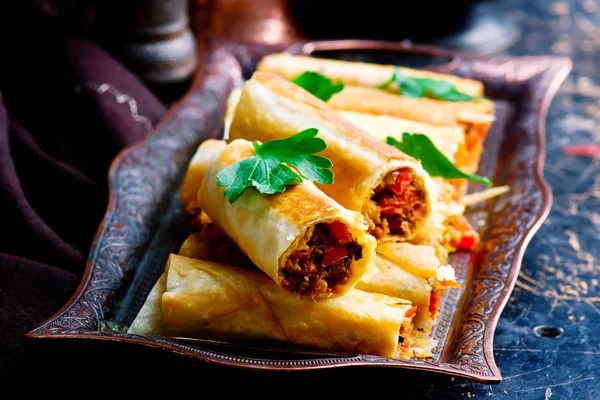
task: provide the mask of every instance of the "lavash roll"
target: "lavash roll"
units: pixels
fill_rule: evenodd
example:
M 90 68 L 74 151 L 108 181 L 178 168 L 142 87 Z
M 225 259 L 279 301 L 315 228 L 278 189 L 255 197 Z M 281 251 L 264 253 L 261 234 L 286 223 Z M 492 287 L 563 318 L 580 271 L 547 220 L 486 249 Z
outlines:
M 457 91 L 473 96 L 483 96 L 483 84 L 478 81 L 440 73 L 390 65 L 328 59 L 314 57 L 293 55 L 285 53 L 278 53 L 265 56 L 258 64 L 257 70 L 277 74 L 291 80 L 306 71 L 310 71 L 319 73 L 334 81 L 339 81 L 347 85 L 376 88 L 388 81 L 397 67 L 404 76 L 415 78 L 427 78 L 447 81 L 453 83 Z M 395 82 L 385 87 L 386 91 L 398 93 L 399 89 Z
M 360 279 L 368 277 L 375 250 L 375 241 L 366 231 L 366 225 L 361 214 L 346 209 L 321 191 L 311 182 L 306 180 L 301 184 L 288 186 L 282 194 L 262 194 L 251 187 L 232 204 L 224 196 L 225 187 L 219 187 L 217 175 L 223 169 L 256 154 L 252 143 L 244 140 L 235 140 L 227 145 L 212 161 L 207 170 L 198 194 L 198 202 L 203 212 L 227 234 L 258 268 L 265 272 L 273 281 L 290 291 L 314 297 L 325 297 L 343 294 L 355 286 Z M 325 265 L 328 248 L 323 249 L 324 254 L 318 254 L 325 245 L 311 245 L 319 234 L 327 235 L 327 246 L 335 246 L 335 232 L 337 228 L 343 229 L 352 238 L 346 243 L 339 242 L 336 247 L 343 247 L 347 252 L 348 265 Z M 302 268 L 310 269 L 317 268 L 312 274 Z M 301 251 L 306 251 L 307 256 L 303 258 Z
M 320 155 L 329 158 L 333 164 L 332 169 L 335 175 L 335 183 L 328 185 L 316 185 L 326 194 L 348 209 L 360 212 L 366 217 L 372 234 L 374 229 L 372 214 L 374 191 L 383 187 L 387 188 L 385 178 L 403 171 L 409 174 L 418 202 L 419 212 L 414 215 L 408 210 L 406 220 L 411 223 L 397 234 L 401 238 L 407 240 L 414 236 L 430 216 L 434 201 L 429 194 L 428 186 L 430 182 L 429 176 L 417 160 L 384 143 L 351 123 L 339 113 L 303 89 L 279 76 L 269 73 L 257 72 L 245 83 L 230 126 L 229 135 L 230 140 L 239 139 L 256 140 L 262 142 L 286 138 L 308 128 L 318 128 L 318 137 L 322 138 L 328 146 Z
M 288 293 L 262 273 L 253 270 L 188 258 L 172 254 L 168 260 L 166 290 L 162 297 L 162 315 L 166 329 L 173 334 L 222 340 L 274 340 L 331 351 L 378 355 L 384 357 L 408 358 L 412 355 L 410 348 L 410 338 L 414 308 L 408 301 L 380 294 L 352 290 L 344 296 L 315 301 L 306 297 Z

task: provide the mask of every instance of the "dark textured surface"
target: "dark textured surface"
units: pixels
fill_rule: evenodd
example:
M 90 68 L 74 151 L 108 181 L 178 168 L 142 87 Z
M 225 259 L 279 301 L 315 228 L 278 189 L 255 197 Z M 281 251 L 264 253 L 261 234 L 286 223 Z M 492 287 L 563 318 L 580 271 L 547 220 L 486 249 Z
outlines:
M 600 114 L 600 88 L 595 81 L 600 77 L 599 63 L 600 35 L 600 4 L 595 1 L 574 0 L 569 2 L 531 1 L 507 1 L 507 7 L 518 8 L 514 12 L 524 31 L 524 37 L 506 53 L 511 55 L 540 54 L 559 54 L 571 57 L 574 62 L 574 69 L 551 105 L 547 120 L 547 152 L 545 176 L 553 191 L 554 202 L 551 214 L 528 247 L 516 287 L 500 320 L 495 337 L 495 358 L 505 379 L 501 386 L 447 383 L 449 393 L 453 390 L 479 398 L 491 396 L 514 399 L 600 399 L 600 272 L 596 261 L 600 253 L 598 242 L 600 227 L 600 178 L 597 159 L 566 156 L 562 149 L 564 145 L 598 143 L 599 138 L 598 121 Z M 534 328 L 540 325 L 563 328 L 565 334 L 555 339 L 536 336 Z

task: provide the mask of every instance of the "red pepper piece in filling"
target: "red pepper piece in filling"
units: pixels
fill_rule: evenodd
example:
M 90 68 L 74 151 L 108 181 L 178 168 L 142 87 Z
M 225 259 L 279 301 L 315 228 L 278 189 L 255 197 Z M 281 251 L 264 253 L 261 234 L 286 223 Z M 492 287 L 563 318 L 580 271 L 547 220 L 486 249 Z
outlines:
M 392 215 L 404 208 L 407 203 L 412 203 L 416 201 L 417 195 L 414 191 L 410 192 L 406 192 L 414 180 L 411 173 L 408 169 L 403 169 L 398 171 L 394 182 L 388 185 L 387 189 L 392 192 L 387 196 L 381 196 L 378 202 L 381 209 L 381 215 Z
M 405 315 L 406 320 L 407 319 L 412 318 L 416 315 L 417 308 L 418 307 L 414 306 L 408 310 Z
M 325 253 L 322 262 L 324 266 L 331 266 L 344 259 L 348 257 L 347 251 L 344 247 L 334 246 L 329 246 L 325 249 Z
M 329 242 L 334 243 L 345 244 L 350 242 L 352 238 L 347 228 L 343 223 L 338 221 L 334 221 L 329 224 L 330 231 L 330 235 Z
M 407 204 L 411 205 L 415 204 L 420 200 L 418 195 L 414 190 L 409 192 L 405 192 L 401 197 L 391 196 L 393 197 L 384 197 L 379 200 L 379 204 L 381 209 L 381 215 L 391 215 L 401 211 L 401 210 L 405 209 Z
M 387 199 L 383 199 L 380 203 L 381 213 L 383 215 L 391 215 L 395 214 L 397 210 L 401 209 L 404 202 L 390 198 L 385 198 Z
M 412 182 L 413 180 L 412 175 L 410 171 L 406 169 L 401 169 L 403 170 L 398 171 L 398 174 L 394 183 L 388 186 L 389 190 L 399 195 L 403 194 Z
M 476 246 L 477 242 L 477 238 L 473 236 L 469 236 L 467 232 L 467 235 L 463 236 L 462 237 L 457 247 L 457 249 L 464 250 L 474 250 Z

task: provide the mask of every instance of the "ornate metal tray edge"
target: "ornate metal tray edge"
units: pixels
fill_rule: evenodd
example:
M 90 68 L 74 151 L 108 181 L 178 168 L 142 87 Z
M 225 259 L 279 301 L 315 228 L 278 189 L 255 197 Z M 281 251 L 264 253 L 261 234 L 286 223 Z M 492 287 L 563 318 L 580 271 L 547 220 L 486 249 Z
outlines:
M 96 339 L 133 343 L 167 350 L 215 363 L 247 368 L 275 370 L 303 370 L 357 365 L 370 366 L 389 366 L 440 372 L 488 383 L 500 383 L 501 376 L 493 358 L 493 335 L 498 319 L 515 283 L 526 246 L 550 211 L 551 192 L 543 177 L 545 145 L 544 123 L 547 109 L 556 91 L 571 69 L 570 59 L 558 57 L 531 57 L 517 58 L 503 57 L 461 60 L 457 58 L 438 69 L 483 80 L 490 80 L 490 65 L 498 80 L 529 88 L 527 118 L 520 122 L 525 132 L 534 132 L 534 163 L 528 185 L 533 195 L 507 202 L 508 211 L 522 216 L 515 221 L 519 227 L 517 235 L 502 228 L 503 221 L 489 221 L 485 239 L 503 243 L 507 248 L 482 253 L 483 262 L 498 266 L 503 281 L 480 270 L 473 278 L 474 289 L 468 300 L 466 309 L 471 311 L 464 316 L 451 363 L 442 363 L 430 359 L 402 361 L 366 355 L 333 355 L 307 360 L 266 360 L 259 358 L 237 357 L 187 344 L 163 337 L 143 337 L 134 335 L 102 332 L 102 320 L 112 297 L 126 284 L 125 275 L 143 256 L 145 248 L 131 249 L 122 243 L 131 240 L 131 229 L 148 233 L 159 221 L 148 221 L 151 212 L 139 206 L 165 202 L 164 194 L 177 188 L 157 185 L 133 194 L 124 190 L 139 178 L 133 166 L 145 164 L 149 167 L 163 168 L 164 181 L 177 181 L 178 165 L 188 161 L 199 140 L 219 136 L 221 121 L 221 107 L 228 92 L 242 80 L 242 69 L 249 70 L 248 61 L 240 58 L 240 45 L 221 43 L 210 51 L 205 74 L 199 73 L 188 95 L 166 116 L 153 137 L 124 151 L 115 158 L 110 171 L 111 195 L 107 211 L 95 238 L 82 281 L 75 294 L 61 310 L 26 336 L 33 338 Z M 289 51 L 304 52 L 322 49 L 376 49 L 380 48 L 437 55 L 447 53 L 440 50 L 415 46 L 410 43 L 385 44 L 380 42 L 338 41 L 294 45 Z M 152 165 L 156 151 L 172 153 L 170 166 Z M 254 47 L 256 57 L 274 50 L 267 47 Z M 149 238 L 137 237 L 138 242 L 150 242 Z

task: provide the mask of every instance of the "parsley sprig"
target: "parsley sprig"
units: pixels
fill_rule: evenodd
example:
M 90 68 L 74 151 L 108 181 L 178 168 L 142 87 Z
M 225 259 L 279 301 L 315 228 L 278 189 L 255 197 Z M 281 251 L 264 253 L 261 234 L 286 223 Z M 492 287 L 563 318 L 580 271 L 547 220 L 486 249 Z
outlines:
M 448 81 L 429 78 L 418 78 L 408 77 L 401 73 L 399 68 L 395 67 L 394 71 L 389 80 L 378 86 L 379 89 L 384 89 L 396 81 L 400 91 L 401 96 L 413 98 L 419 98 L 426 97 L 454 102 L 461 101 L 472 101 L 475 97 L 458 91 L 453 83 Z
M 323 184 L 331 184 L 334 180 L 334 173 L 329 169 L 333 163 L 327 158 L 313 154 L 323 151 L 328 146 L 323 139 L 315 137 L 319 131 L 315 128 L 309 128 L 288 138 L 270 141 L 263 144 L 257 141 L 253 142 L 256 155 L 240 161 L 222 170 L 216 175 L 218 179 L 217 186 L 227 186 L 224 195 L 232 205 L 248 188 L 253 187 L 263 194 L 272 194 L 285 192 L 287 186 L 302 183 L 303 178 Z M 302 176 L 291 169 L 288 165 L 293 166 Z
M 306 90 L 318 98 L 326 102 L 336 93 L 344 89 L 344 84 L 340 82 L 334 84 L 332 80 L 321 74 L 311 71 L 305 71 L 300 75 L 293 79 L 292 82 Z
M 395 147 L 401 151 L 421 161 L 423 168 L 432 176 L 442 177 L 446 179 L 469 179 L 483 184 L 489 187 L 493 184 L 488 178 L 472 174 L 465 173 L 456 168 L 446 156 L 438 150 L 429 138 L 423 134 L 411 134 L 406 132 L 402 134 L 402 141 L 400 142 L 392 137 L 387 137 L 386 143 Z

